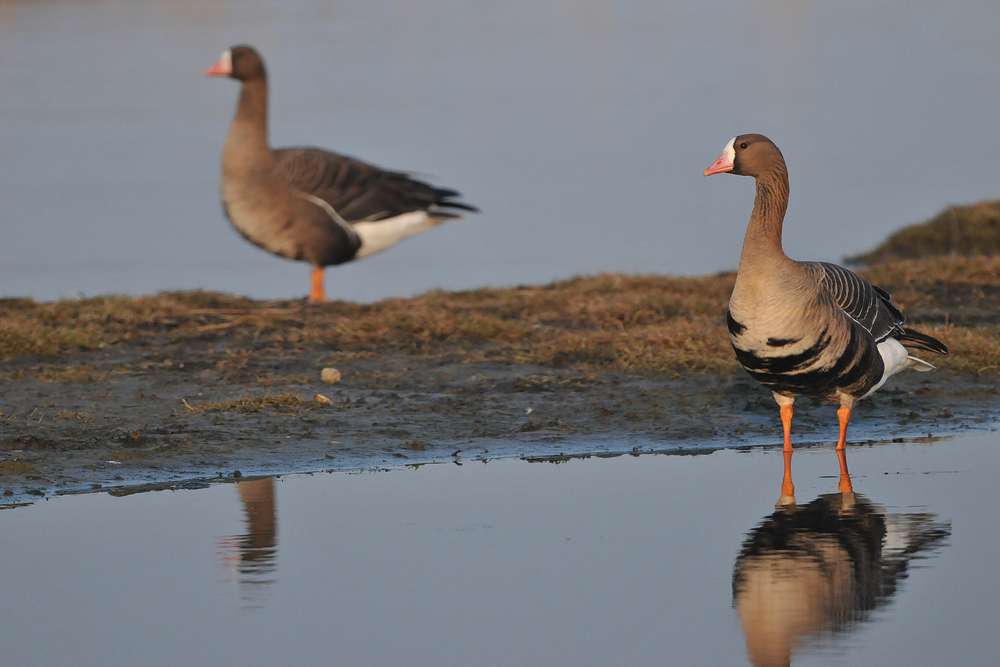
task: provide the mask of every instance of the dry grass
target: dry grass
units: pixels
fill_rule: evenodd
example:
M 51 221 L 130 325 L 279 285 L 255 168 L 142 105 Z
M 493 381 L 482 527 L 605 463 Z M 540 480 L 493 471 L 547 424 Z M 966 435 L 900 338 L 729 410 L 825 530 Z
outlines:
M 69 366 L 63 369 L 44 367 L 32 369 L 35 378 L 42 382 L 51 382 L 63 384 L 88 384 L 100 382 L 110 374 L 106 371 L 99 371 L 95 367 L 87 365 Z
M 12 462 L 4 462 L 0 464 L 0 476 L 7 475 L 36 474 L 40 471 L 28 464 Z
M 38 304 L 28 299 L 0 299 L 0 357 L 30 354 L 45 357 L 53 357 L 69 352 L 92 350 L 136 340 L 184 326 L 188 335 L 197 335 L 200 327 L 208 326 L 212 318 L 201 313 L 221 314 L 230 309 L 249 308 L 262 314 L 255 319 L 266 320 L 266 309 L 261 304 L 238 298 L 201 292 L 185 292 L 146 297 L 103 297 Z
M 481 360 L 650 373 L 724 372 L 736 367 L 725 329 L 725 312 L 735 276 L 731 273 L 691 278 L 608 275 L 574 279 L 543 286 L 448 293 L 437 291 L 412 299 L 391 299 L 372 304 L 333 303 L 308 306 L 301 302 L 262 303 L 196 291 L 139 298 L 106 298 L 38 304 L 25 300 L 0 300 L 0 355 L 9 358 L 21 355 L 55 356 L 129 343 L 190 343 L 223 341 L 229 351 L 217 369 L 229 375 L 247 374 L 251 348 L 297 351 L 324 350 L 337 359 L 361 358 L 380 353 L 451 354 L 472 363 Z M 932 361 L 940 366 L 974 373 L 1000 364 L 1000 258 L 943 258 L 919 261 L 905 260 L 868 269 L 861 274 L 889 289 L 915 326 L 942 339 L 955 353 Z M 296 409 L 315 404 L 289 393 L 191 408 L 201 411 L 222 410 Z M 295 383 L 299 377 L 256 376 L 258 385 Z
M 110 458 L 121 461 L 126 460 L 141 460 L 150 458 L 150 453 L 143 451 L 118 450 L 111 453 Z
M 185 400 L 184 403 L 188 411 L 192 413 L 223 412 L 256 413 L 266 408 L 272 408 L 275 412 L 295 414 L 317 407 L 317 402 L 304 399 L 297 394 L 290 393 L 253 397 L 249 396 L 232 400 L 218 402 L 191 404 Z
M 1000 286 L 1000 257 L 994 256 L 955 257 L 944 256 L 920 260 L 911 259 L 890 261 L 870 266 L 858 272 L 871 282 L 906 287 L 931 287 L 937 285 L 965 285 Z

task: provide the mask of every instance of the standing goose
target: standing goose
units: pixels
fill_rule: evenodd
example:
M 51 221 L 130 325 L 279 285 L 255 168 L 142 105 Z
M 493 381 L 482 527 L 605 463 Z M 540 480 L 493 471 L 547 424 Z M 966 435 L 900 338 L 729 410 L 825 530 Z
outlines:
M 791 452 L 790 431 L 795 396 L 803 396 L 840 404 L 838 450 L 844 449 L 850 413 L 856 402 L 877 390 L 892 375 L 910 367 L 922 372 L 935 367 L 909 354 L 903 345 L 947 355 L 947 348 L 936 339 L 902 326 L 905 320 L 886 291 L 843 268 L 829 263 L 793 261 L 784 254 L 781 243 L 782 225 L 788 202 L 789 188 L 786 166 L 780 150 L 765 136 L 750 133 L 730 140 L 719 159 L 703 172 L 705 176 L 726 172 L 756 177 L 756 198 L 744 242 L 737 277 L 727 313 L 728 332 L 738 360 L 753 378 L 772 391 L 780 409 L 786 454 Z M 842 490 L 850 490 L 845 458 L 841 457 Z M 787 475 L 782 495 L 792 496 L 791 478 Z
M 243 82 L 239 103 L 222 153 L 222 197 L 226 215 L 240 234 L 259 247 L 285 258 L 309 261 L 313 267 L 310 300 L 325 301 L 323 285 L 324 268 L 373 255 L 410 236 L 433 227 L 448 219 L 459 218 L 454 209 L 477 212 L 477 208 L 452 199 L 460 194 L 450 189 L 437 188 L 398 172 L 385 171 L 355 159 L 314 148 L 271 149 L 267 133 L 267 78 L 262 57 L 251 47 L 243 45 L 226 50 L 219 61 L 205 72 L 205 76 L 227 76 Z

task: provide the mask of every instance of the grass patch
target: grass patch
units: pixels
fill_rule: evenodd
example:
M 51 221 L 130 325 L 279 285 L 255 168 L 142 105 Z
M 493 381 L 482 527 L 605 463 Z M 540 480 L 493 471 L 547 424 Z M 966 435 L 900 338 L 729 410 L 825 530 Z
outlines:
M 0 464 L 0 475 L 31 474 L 36 474 L 40 472 L 31 465 L 23 463 L 15 463 L 5 462 Z
M 208 403 L 190 404 L 185 399 L 184 403 L 189 413 L 226 412 L 235 412 L 247 414 L 259 412 L 266 408 L 271 408 L 280 413 L 295 414 L 312 409 L 318 405 L 316 401 L 303 399 L 297 394 L 289 393 L 253 397 L 249 396 L 232 400 Z
M 96 367 L 87 365 L 69 366 L 64 369 L 60 369 L 48 367 L 37 367 L 32 369 L 33 376 L 41 382 L 67 384 L 90 384 L 100 382 L 110 374 L 106 371 L 98 371 Z
M 262 386 L 314 383 L 315 377 L 251 374 L 248 364 L 255 348 L 290 352 L 323 351 L 331 362 L 365 358 L 380 354 L 449 355 L 466 364 L 485 361 L 645 374 L 727 372 L 738 368 L 728 340 L 725 315 L 735 273 L 696 277 L 602 275 L 568 280 L 542 286 L 450 292 L 436 291 L 411 299 L 390 299 L 370 304 L 339 302 L 317 305 L 300 302 L 259 302 L 196 291 L 137 298 L 115 297 L 37 304 L 29 300 L 0 300 L 0 355 L 10 358 L 22 355 L 58 356 L 112 345 L 181 343 L 194 346 L 220 340 L 228 351 L 216 368 L 226 376 L 243 377 Z M 1000 257 L 939 257 L 930 259 L 884 262 L 859 273 L 890 291 L 913 326 L 938 338 L 954 350 L 952 356 L 931 358 L 934 364 L 962 372 L 980 373 L 1000 363 L 1000 343 L 995 332 L 1000 321 Z M 315 403 L 292 394 L 278 394 L 189 407 L 190 411 L 251 412 L 267 408 L 292 411 L 315 407 Z M 54 382 L 78 372 L 82 381 L 101 377 L 96 368 L 81 366 L 50 372 Z
M 138 460 L 151 458 L 148 453 L 140 451 L 116 450 L 110 454 L 110 458 L 117 460 Z

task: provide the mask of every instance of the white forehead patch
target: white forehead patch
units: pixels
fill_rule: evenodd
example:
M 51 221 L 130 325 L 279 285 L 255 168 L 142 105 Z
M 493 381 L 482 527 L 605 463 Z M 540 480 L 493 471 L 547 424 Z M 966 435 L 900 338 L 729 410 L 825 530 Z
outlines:
M 736 136 L 724 147 L 723 154 L 729 164 L 734 164 L 735 158 L 735 142 Z
M 231 50 L 227 50 L 222 54 L 221 59 L 224 64 L 227 70 L 232 71 L 232 57 Z

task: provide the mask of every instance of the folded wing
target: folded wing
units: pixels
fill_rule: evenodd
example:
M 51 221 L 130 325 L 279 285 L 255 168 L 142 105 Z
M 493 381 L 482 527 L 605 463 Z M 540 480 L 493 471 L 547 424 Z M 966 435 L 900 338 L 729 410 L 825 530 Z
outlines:
M 829 293 L 840 307 L 853 319 L 870 332 L 877 343 L 891 336 L 905 345 L 919 349 L 942 354 L 948 354 L 947 347 L 938 340 L 909 328 L 902 327 L 906 320 L 902 314 L 891 302 L 891 295 L 881 287 L 871 284 L 856 274 L 840 266 L 821 262 L 804 262 L 804 266 L 812 273 L 817 283 Z
M 385 171 L 356 159 L 313 148 L 288 148 L 274 151 L 277 162 L 276 171 L 292 186 L 308 194 L 322 199 L 332 206 L 342 218 L 350 222 L 379 220 L 422 209 L 440 218 L 459 217 L 455 210 L 478 211 L 475 207 L 453 199 L 460 195 L 457 191 L 435 187 L 400 172 Z

